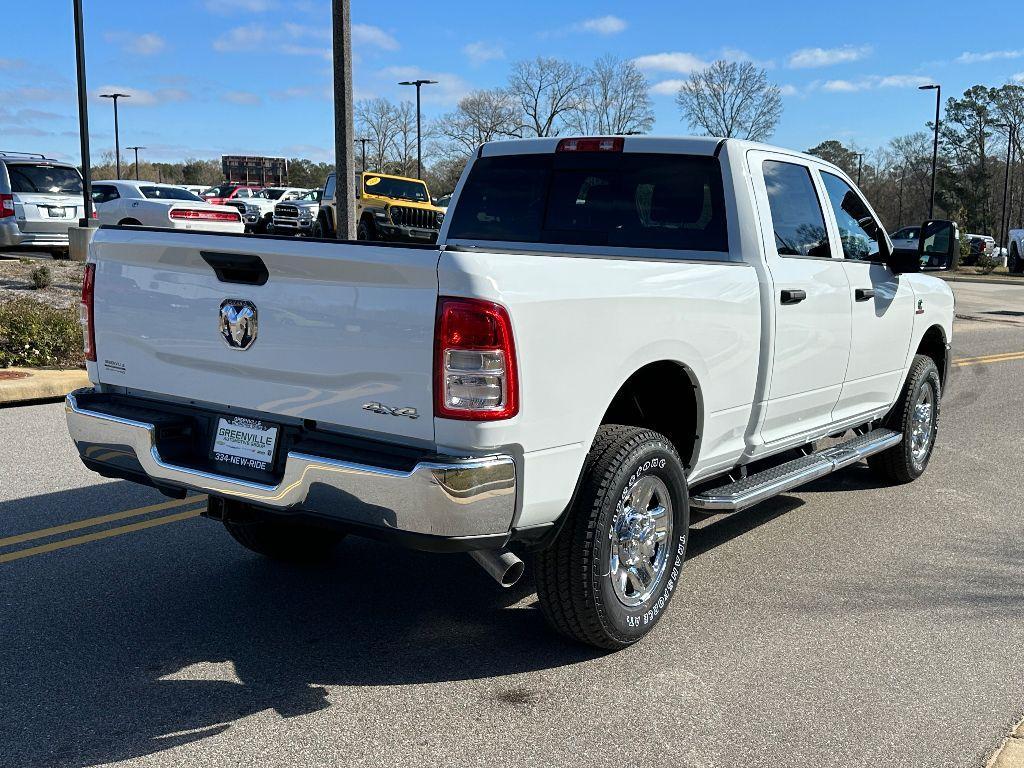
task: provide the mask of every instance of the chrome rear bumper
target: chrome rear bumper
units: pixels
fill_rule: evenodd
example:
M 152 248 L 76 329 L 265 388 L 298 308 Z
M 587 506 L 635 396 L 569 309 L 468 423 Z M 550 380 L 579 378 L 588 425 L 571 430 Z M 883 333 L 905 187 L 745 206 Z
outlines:
M 66 396 L 66 414 L 69 432 L 87 466 L 126 477 L 146 475 L 155 485 L 193 490 L 251 504 L 282 513 L 305 513 L 360 525 L 438 537 L 462 538 L 506 534 L 510 529 L 516 505 L 516 472 L 514 460 L 508 456 L 458 459 L 436 458 L 416 463 L 409 472 L 289 451 L 281 481 L 273 486 L 171 464 L 162 459 L 157 445 L 155 425 L 81 407 L 76 396 L 87 389 Z

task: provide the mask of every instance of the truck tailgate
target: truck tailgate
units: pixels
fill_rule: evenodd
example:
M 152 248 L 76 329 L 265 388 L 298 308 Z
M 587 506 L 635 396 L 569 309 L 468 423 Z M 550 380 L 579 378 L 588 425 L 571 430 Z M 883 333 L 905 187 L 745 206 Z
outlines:
M 97 359 L 94 377 L 105 384 L 268 414 L 315 420 L 322 425 L 433 443 L 432 394 L 433 338 L 436 306 L 438 249 L 431 247 L 318 242 L 131 229 L 101 229 L 93 240 L 90 259 L 96 262 L 95 315 Z M 235 347 L 221 334 L 221 310 L 225 301 L 250 302 L 256 313 L 255 338 L 246 349 Z M 265 284 L 259 284 L 259 268 L 216 272 L 211 263 L 265 265 Z M 379 408 L 363 408 L 372 402 L 403 411 L 397 416 Z

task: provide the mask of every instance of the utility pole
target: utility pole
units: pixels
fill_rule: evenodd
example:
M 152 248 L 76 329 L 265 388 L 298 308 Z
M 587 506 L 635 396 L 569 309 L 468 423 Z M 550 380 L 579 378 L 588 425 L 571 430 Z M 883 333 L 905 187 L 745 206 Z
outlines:
M 115 143 L 116 178 L 120 180 L 121 174 L 119 142 L 118 107 L 117 100 L 120 98 L 131 98 L 130 94 L 117 93 L 111 94 L 101 94 L 101 98 L 110 98 L 113 102 L 114 119 Z
M 858 165 L 857 184 L 859 188 L 861 184 L 862 172 L 862 162 L 864 154 L 862 153 L 857 153 L 858 161 Z
M 367 169 L 366 164 L 366 145 L 370 140 L 369 138 L 361 137 L 354 140 L 361 143 L 361 168 L 364 173 Z
M 87 92 L 84 47 L 84 33 L 82 0 L 74 0 L 73 7 L 74 15 L 79 124 L 83 185 L 84 207 L 84 220 L 79 222 L 80 226 L 87 227 L 92 223 L 93 205 L 91 194 L 91 164 L 89 140 Z
M 336 238 L 346 240 L 355 239 L 355 194 L 354 161 L 354 112 L 353 105 L 350 0 L 332 0 L 333 42 L 333 70 L 336 172 Z
M 130 146 L 125 148 L 130 150 L 134 150 L 135 158 L 135 178 L 137 181 L 140 180 L 139 173 L 139 158 L 138 153 L 140 149 L 144 149 L 147 147 L 139 146 Z
M 417 178 L 422 180 L 422 167 L 421 138 L 422 134 L 421 127 L 421 102 L 420 93 L 422 85 L 433 84 L 439 82 L 425 79 L 419 79 L 414 81 L 403 81 L 398 83 L 399 85 L 410 86 L 415 86 L 416 90 L 416 108 L 417 130 Z
M 919 85 L 919 90 L 936 90 L 936 96 L 932 166 L 931 175 L 931 184 L 929 214 L 929 220 L 934 218 L 935 189 L 936 181 L 937 156 L 939 136 L 940 120 L 941 86 L 940 84 Z

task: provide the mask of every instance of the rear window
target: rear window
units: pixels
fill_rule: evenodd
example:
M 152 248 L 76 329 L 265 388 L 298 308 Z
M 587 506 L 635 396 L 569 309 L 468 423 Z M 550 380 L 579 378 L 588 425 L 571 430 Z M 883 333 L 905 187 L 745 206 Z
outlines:
M 140 190 L 146 198 L 168 200 L 196 201 L 203 202 L 203 198 L 200 197 L 187 190 L 175 187 L 145 186 L 141 186 Z
M 8 163 L 7 168 L 13 193 L 83 194 L 82 178 L 78 171 L 73 168 L 40 164 Z
M 482 158 L 476 161 L 461 193 L 447 235 L 451 239 L 582 245 L 727 252 L 728 248 L 726 220 L 721 170 L 717 157 L 630 153 L 556 153 Z

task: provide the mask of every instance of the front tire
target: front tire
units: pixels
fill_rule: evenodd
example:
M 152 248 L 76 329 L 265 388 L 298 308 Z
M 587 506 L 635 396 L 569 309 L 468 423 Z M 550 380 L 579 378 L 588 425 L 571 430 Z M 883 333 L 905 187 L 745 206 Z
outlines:
M 868 458 L 869 467 L 882 478 L 897 483 L 907 483 L 917 479 L 927 468 L 937 436 L 941 393 L 941 383 L 938 370 L 932 358 L 922 355 L 916 355 L 900 398 L 886 419 L 886 426 L 902 433 L 903 439 L 898 445 Z
M 377 239 L 376 234 L 376 229 L 372 222 L 365 218 L 363 218 L 358 222 L 357 229 L 357 240 L 372 241 Z
M 615 650 L 628 646 L 645 636 L 662 616 L 677 585 L 686 550 L 689 520 L 688 494 L 684 469 L 675 448 L 665 437 L 653 431 L 632 426 L 607 425 L 601 426 L 584 466 L 582 482 L 563 528 L 553 543 L 536 557 L 536 584 L 541 609 L 553 629 L 570 638 L 599 648 Z

